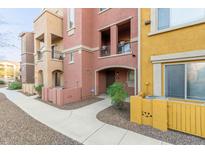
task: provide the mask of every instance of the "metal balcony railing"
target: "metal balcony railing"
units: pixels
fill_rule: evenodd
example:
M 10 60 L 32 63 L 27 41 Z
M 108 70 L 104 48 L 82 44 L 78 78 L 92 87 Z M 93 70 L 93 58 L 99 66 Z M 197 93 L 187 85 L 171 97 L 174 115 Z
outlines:
M 125 41 L 121 42 L 118 44 L 118 49 L 117 54 L 120 54 L 127 53 L 131 52 L 131 43 L 129 42 L 123 42 Z
M 52 56 L 51 54 L 52 59 L 63 60 L 64 58 L 63 57 L 63 53 L 62 53 L 59 51 L 53 51 L 51 52 Z
M 110 46 L 108 45 L 103 45 L 100 50 L 100 56 L 102 57 L 111 55 L 110 54 Z

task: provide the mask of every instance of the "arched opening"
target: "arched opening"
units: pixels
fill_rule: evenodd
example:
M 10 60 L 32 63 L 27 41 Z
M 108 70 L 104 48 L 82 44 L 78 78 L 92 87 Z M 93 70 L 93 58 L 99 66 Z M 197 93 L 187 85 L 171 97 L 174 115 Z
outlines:
M 44 71 L 40 70 L 38 72 L 38 84 L 43 84 L 43 72 Z
M 59 87 L 63 86 L 63 72 L 59 70 L 56 70 L 52 72 L 52 86 L 55 87 Z
M 108 67 L 110 68 L 105 68 L 97 70 L 96 73 L 96 81 L 95 85 L 96 89 L 96 95 L 105 94 L 107 90 L 107 88 L 115 82 L 119 82 L 122 83 L 125 89 L 129 95 L 133 95 L 136 94 L 136 86 L 137 88 L 136 81 L 136 70 L 135 68 L 121 67 Z

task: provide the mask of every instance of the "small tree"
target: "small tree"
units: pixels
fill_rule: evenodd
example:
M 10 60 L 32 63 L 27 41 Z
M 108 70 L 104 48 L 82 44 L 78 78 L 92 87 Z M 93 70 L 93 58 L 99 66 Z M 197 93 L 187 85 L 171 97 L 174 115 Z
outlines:
M 128 95 L 126 91 L 124 89 L 123 85 L 120 83 L 115 83 L 111 85 L 108 88 L 107 92 L 109 96 L 110 96 L 112 101 L 110 102 L 119 109 L 122 109 L 124 104 L 125 99 L 129 96 Z
M 34 86 L 34 87 L 40 97 L 42 96 L 42 92 L 43 84 L 41 84 Z

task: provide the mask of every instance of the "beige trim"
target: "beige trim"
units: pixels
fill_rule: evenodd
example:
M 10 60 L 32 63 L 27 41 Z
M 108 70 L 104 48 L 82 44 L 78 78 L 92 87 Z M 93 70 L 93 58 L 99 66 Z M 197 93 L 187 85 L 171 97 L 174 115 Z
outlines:
M 33 55 L 35 53 L 29 52 L 22 52 L 21 55 L 28 54 Z
M 129 53 L 116 54 L 107 56 L 99 57 L 98 58 L 98 59 L 102 59 L 116 57 L 130 55 L 132 55 L 132 52 L 127 52 Z
M 87 46 L 82 45 L 79 45 L 75 46 L 71 48 L 65 49 L 62 51 L 63 53 L 72 52 L 78 50 L 84 50 L 82 51 L 86 50 L 85 51 L 93 52 L 99 50 L 99 47 L 91 48 Z
M 42 11 L 42 13 L 34 19 L 33 23 L 35 23 L 42 15 L 43 17 L 44 12 L 45 14 L 46 12 L 59 18 L 62 19 L 63 17 L 53 13 L 54 12 L 50 12 L 49 10 L 46 10 Z
M 74 27 L 66 30 L 69 37 L 70 36 L 71 36 L 75 34 L 75 29 L 77 28 Z
M 34 66 L 34 63 L 21 63 L 21 65 L 30 65 Z
M 151 18 L 150 16 L 151 24 L 151 32 L 149 33 L 153 33 L 157 31 L 158 15 L 157 17 L 158 11 L 159 10 L 155 8 L 151 8 Z
M 162 70 L 161 63 L 157 63 L 153 65 L 153 92 L 154 96 L 160 96 L 162 95 L 162 91 L 161 89 L 162 85 L 161 80 L 162 82 Z
M 98 14 L 101 14 L 109 10 L 110 9 L 112 8 L 107 8 L 104 10 L 100 11 L 100 7 L 99 10 Z
M 123 19 L 115 22 L 111 24 L 105 26 L 98 29 L 96 30 L 100 31 L 104 29 L 108 28 L 112 26 L 120 23 L 133 18 L 133 16 L 129 16 L 129 17 Z
M 151 56 L 151 62 L 154 63 L 170 62 L 184 61 L 191 60 L 200 60 L 205 59 L 205 50 L 194 50 L 196 51 L 183 52 L 172 54 L 167 54 L 155 56 Z

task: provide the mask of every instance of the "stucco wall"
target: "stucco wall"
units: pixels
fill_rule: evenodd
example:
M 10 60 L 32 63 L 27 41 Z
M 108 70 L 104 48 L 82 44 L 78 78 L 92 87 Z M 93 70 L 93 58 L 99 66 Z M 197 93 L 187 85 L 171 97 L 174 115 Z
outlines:
M 112 28 L 117 26 L 115 25 L 128 20 L 130 20 L 131 26 L 131 40 L 137 40 L 137 9 L 109 9 L 104 12 L 99 14 L 99 9 L 94 9 L 88 8 L 86 9 L 75 9 L 75 25 L 74 32 L 71 36 L 67 30 L 67 9 L 64 9 L 63 26 L 63 42 L 64 48 L 67 52 L 66 56 L 64 60 L 64 76 L 65 82 L 64 87 L 67 88 L 82 87 L 82 95 L 86 97 L 92 95 L 95 88 L 95 71 L 99 69 L 119 66 L 124 67 L 133 68 L 133 69 L 137 68 L 137 42 L 132 43 L 132 53 L 126 55 L 116 56 L 116 52 L 110 51 L 115 54 L 113 57 L 99 58 L 100 53 L 99 49 L 101 39 L 99 29 L 100 29 L 106 26 L 110 26 Z M 86 46 L 91 49 L 93 48 L 97 49 L 95 51 L 79 50 L 74 50 L 74 63 L 69 64 L 69 49 L 80 45 Z M 117 29 L 110 35 L 114 36 Z M 114 41 L 111 46 L 116 48 Z
M 150 59 L 152 55 L 157 55 L 175 53 L 191 51 L 196 50 L 200 50 L 205 49 L 204 38 L 205 40 L 205 34 L 204 27 L 205 29 L 205 24 L 200 24 L 175 30 L 154 35 L 150 36 L 148 34 L 150 33 L 151 29 L 151 25 L 146 25 L 143 23 L 147 20 L 150 20 L 151 14 L 150 15 L 151 11 L 150 9 L 141 9 L 141 84 L 141 91 L 146 92 L 148 96 L 149 95 L 153 95 L 153 66 Z M 146 86 L 145 82 L 149 83 L 148 87 Z

